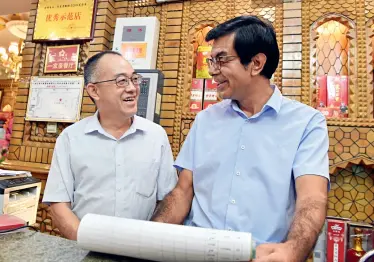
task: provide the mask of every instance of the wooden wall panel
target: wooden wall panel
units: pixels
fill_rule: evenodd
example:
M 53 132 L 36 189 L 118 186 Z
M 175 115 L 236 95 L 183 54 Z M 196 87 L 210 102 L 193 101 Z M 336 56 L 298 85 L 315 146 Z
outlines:
M 17 91 L 18 89 L 18 85 L 19 83 L 12 80 L 0 80 L 0 90 L 2 93 L 0 108 L 1 111 L 8 103 L 13 109 L 14 109 L 16 98 Z

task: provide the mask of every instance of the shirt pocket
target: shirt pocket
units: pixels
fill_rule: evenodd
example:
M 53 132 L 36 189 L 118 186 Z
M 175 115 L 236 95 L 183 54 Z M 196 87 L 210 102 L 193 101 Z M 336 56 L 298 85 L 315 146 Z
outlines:
M 138 161 L 135 163 L 135 169 L 137 170 L 136 189 L 136 193 L 142 196 L 142 197 L 149 198 L 154 195 L 155 192 L 157 188 L 157 181 L 159 170 L 160 163 L 155 161 Z

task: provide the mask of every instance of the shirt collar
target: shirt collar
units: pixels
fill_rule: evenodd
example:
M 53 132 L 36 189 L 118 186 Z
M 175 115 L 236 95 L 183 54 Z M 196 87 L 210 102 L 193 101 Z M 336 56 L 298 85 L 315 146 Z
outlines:
M 96 111 L 94 115 L 90 118 L 86 125 L 85 129 L 85 133 L 91 133 L 95 131 L 97 131 L 101 133 L 105 133 L 105 132 L 100 123 L 98 117 L 98 111 Z M 130 128 L 130 130 L 137 130 L 146 131 L 146 120 L 141 117 L 134 115 L 133 122 Z
M 272 109 L 278 114 L 280 110 L 282 102 L 282 97 L 283 97 L 279 89 L 276 85 L 271 85 L 274 91 L 270 98 L 263 107 L 261 111 L 257 114 L 252 117 L 256 117 L 262 114 L 266 109 L 270 108 Z M 232 99 L 231 104 L 232 109 L 240 113 L 242 113 L 244 114 L 240 108 L 238 106 L 237 102 L 233 100 Z
M 280 110 L 282 102 L 282 99 L 283 97 L 279 89 L 276 85 L 271 85 L 274 91 L 272 95 L 268 101 L 265 105 L 266 106 L 270 107 L 278 114 Z

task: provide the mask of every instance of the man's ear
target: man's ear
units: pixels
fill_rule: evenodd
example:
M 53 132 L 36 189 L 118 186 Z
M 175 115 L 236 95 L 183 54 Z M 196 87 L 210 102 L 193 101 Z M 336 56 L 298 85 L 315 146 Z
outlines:
M 99 100 L 99 97 L 97 87 L 95 84 L 89 83 L 85 88 L 87 92 L 91 98 L 92 99 L 95 101 Z
M 256 55 L 252 58 L 252 63 L 253 63 L 251 72 L 252 76 L 256 76 L 261 74 L 266 63 L 267 59 L 266 55 L 262 54 L 264 53 L 260 53 Z

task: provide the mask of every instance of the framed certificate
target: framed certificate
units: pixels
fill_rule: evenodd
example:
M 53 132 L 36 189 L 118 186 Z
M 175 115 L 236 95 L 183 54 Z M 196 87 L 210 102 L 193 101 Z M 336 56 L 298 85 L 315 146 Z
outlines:
M 32 77 L 30 81 L 30 88 L 25 120 L 55 122 L 75 122 L 80 120 L 80 113 L 83 93 L 84 83 L 84 78 L 79 76 L 71 77 L 41 77 Z
M 97 5 L 97 0 L 39 0 L 36 14 L 35 25 L 33 36 L 33 42 L 53 41 L 64 40 L 93 40 L 93 35 L 94 23 Z
M 47 51 L 45 61 L 44 73 L 48 73 L 71 72 L 77 72 L 78 67 L 79 49 L 80 45 L 67 45 L 63 46 L 51 46 L 47 47 Z

